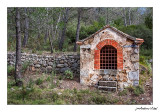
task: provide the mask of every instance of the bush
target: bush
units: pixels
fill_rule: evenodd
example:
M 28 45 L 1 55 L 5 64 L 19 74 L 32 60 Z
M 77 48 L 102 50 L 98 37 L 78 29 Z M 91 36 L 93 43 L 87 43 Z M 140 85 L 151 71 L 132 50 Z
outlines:
M 58 100 L 59 97 L 57 93 L 55 91 L 52 96 L 53 103 L 54 102 L 57 100 Z
M 73 79 L 73 72 L 69 70 L 66 70 L 65 73 L 65 77 L 68 79 Z
M 139 96 L 139 95 L 144 93 L 144 88 L 140 86 L 136 86 L 138 87 L 135 87 L 134 92 L 133 90 L 134 95 Z
M 16 85 L 15 81 L 11 81 L 7 83 L 7 88 L 10 88 Z
M 47 81 L 51 81 L 51 79 L 49 75 L 46 80 Z
M 103 104 L 107 102 L 105 101 L 107 101 L 105 96 L 97 95 L 98 96 L 94 96 L 91 98 L 93 102 L 95 102 L 97 104 Z
M 56 76 L 56 75 L 55 71 L 52 71 L 51 76 L 51 84 L 50 88 L 53 89 L 55 86 L 54 82 L 53 82 Z
M 43 83 L 43 80 L 40 78 L 39 78 L 34 82 L 38 85 L 39 85 Z
M 131 86 L 127 87 L 127 88 L 129 92 L 133 92 L 134 91 L 134 87 L 132 86 Z
M 15 67 L 13 66 L 7 65 L 7 74 L 10 75 L 14 75 L 15 73 Z
M 29 88 L 33 88 L 34 82 L 30 77 L 29 82 L 27 86 Z
M 126 26 L 128 27 L 122 26 L 118 27 L 119 30 L 124 32 L 125 33 L 126 33 L 132 36 L 137 38 L 141 38 L 144 39 L 144 43 L 142 45 L 143 49 L 152 49 L 152 39 L 153 41 L 152 29 L 147 28 L 146 26 L 142 24 L 143 25 L 134 25 Z
M 141 47 L 140 50 L 140 56 L 145 56 L 148 60 L 152 58 L 153 56 L 153 50 L 151 49 L 145 49 Z
M 151 74 L 152 70 L 151 63 L 148 62 L 150 58 L 149 58 L 145 56 L 140 56 L 140 63 L 147 68 L 149 74 Z M 142 70 L 142 75 L 143 73 L 144 72 L 145 74 L 145 71 L 143 71 Z
M 119 96 L 122 96 L 127 95 L 127 90 L 126 89 L 124 90 L 120 92 L 119 91 Z
M 22 73 L 26 73 L 25 72 L 27 69 L 30 63 L 31 62 L 26 61 L 28 62 L 24 62 L 22 65 Z
M 61 80 L 65 78 L 61 75 L 59 75 L 58 78 L 58 80 Z

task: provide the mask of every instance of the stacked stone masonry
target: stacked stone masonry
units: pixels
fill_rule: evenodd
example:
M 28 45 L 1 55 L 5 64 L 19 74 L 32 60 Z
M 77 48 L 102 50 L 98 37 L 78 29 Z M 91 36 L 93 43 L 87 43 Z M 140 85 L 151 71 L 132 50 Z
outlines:
M 25 62 L 30 62 L 29 68 L 34 71 L 34 70 L 38 69 L 42 71 L 42 72 L 46 72 L 51 73 L 55 68 L 56 73 L 62 73 L 62 74 L 67 70 L 69 70 L 73 72 L 74 74 L 79 76 L 80 70 L 80 55 L 76 53 L 64 54 L 63 53 L 61 54 L 53 55 L 55 56 L 49 55 L 41 55 L 33 54 L 21 53 L 21 58 L 22 64 Z M 14 66 L 15 64 L 15 53 L 13 52 L 8 52 L 7 57 L 7 64 L 10 65 Z
M 136 44 L 136 41 L 129 38 L 127 38 L 128 34 L 119 33 L 120 31 L 117 32 L 110 27 L 109 27 L 98 31 L 98 32 L 83 40 L 77 42 L 80 46 L 80 80 L 81 84 L 88 85 L 93 85 L 98 84 L 98 82 L 102 80 L 113 81 L 117 81 L 117 84 L 118 90 L 123 90 L 123 88 L 131 85 L 135 86 L 139 85 L 139 44 Z M 117 69 L 100 69 L 100 52 L 102 48 L 107 45 L 109 45 L 114 47 L 117 51 Z

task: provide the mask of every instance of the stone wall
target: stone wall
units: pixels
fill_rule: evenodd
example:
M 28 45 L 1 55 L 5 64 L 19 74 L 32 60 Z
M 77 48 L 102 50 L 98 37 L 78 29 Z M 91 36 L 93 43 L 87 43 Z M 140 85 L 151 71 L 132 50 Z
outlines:
M 79 75 L 80 71 L 80 55 L 76 53 L 71 53 L 65 54 L 67 53 L 62 53 L 50 55 L 41 55 L 33 54 L 21 53 L 21 59 L 22 63 L 27 62 L 27 61 L 30 62 L 30 66 L 31 70 L 39 69 L 40 70 L 43 72 L 46 72 L 51 73 L 53 69 L 54 68 L 57 74 L 58 73 L 63 73 L 67 70 L 71 70 L 74 74 Z M 13 65 L 14 67 L 15 63 L 15 52 L 8 52 L 7 55 L 7 64 L 9 65 Z

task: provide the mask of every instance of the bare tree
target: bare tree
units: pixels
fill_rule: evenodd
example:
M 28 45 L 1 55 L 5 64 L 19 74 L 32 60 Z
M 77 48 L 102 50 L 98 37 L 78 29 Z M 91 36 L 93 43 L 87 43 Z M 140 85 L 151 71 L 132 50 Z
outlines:
M 129 21 L 129 25 L 131 25 L 131 8 L 129 8 L 128 11 Z
M 19 8 L 16 8 L 16 56 L 15 71 L 16 71 L 15 76 L 15 81 L 17 86 L 22 86 L 23 82 L 22 83 L 21 69 L 22 66 L 21 61 L 21 36 L 20 21 L 20 15 Z
M 109 24 L 109 8 L 107 8 L 107 15 L 106 20 L 106 24 Z
M 65 7 L 65 11 L 63 21 L 64 25 L 62 30 L 62 34 L 59 44 L 59 49 L 62 51 L 63 46 L 65 38 L 66 31 L 68 19 L 69 13 L 69 9 L 71 9 L 67 7 L 66 9 Z
M 77 9 L 78 15 L 78 20 L 76 34 L 76 40 L 74 45 L 74 49 L 73 49 L 75 53 L 77 50 L 77 44 L 76 43 L 79 39 L 80 25 L 81 13 L 82 9 L 80 8 Z
M 54 40 L 54 36 L 55 35 L 57 34 L 58 25 L 61 19 L 61 13 L 60 11 L 59 15 L 55 29 L 55 30 L 53 37 Z
M 25 29 L 24 34 L 23 47 L 26 47 L 28 39 L 28 35 L 29 23 L 29 19 L 27 13 L 28 12 L 26 7 L 24 8 L 25 16 Z
M 124 22 L 124 26 L 127 26 L 127 22 L 126 15 L 126 9 L 127 8 L 123 7 L 123 14 Z

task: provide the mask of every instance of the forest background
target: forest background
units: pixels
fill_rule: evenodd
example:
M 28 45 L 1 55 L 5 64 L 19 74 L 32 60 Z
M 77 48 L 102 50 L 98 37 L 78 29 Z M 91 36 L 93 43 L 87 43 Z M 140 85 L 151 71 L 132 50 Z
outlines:
M 85 8 L 77 7 L 79 8 L 73 7 L 60 7 L 54 8 L 48 7 L 41 7 L 35 8 L 27 7 L 19 8 L 21 17 L 20 19 L 21 29 L 21 34 L 22 52 L 25 52 L 41 54 L 45 52 L 53 53 L 60 52 L 79 52 L 79 46 L 76 45 L 76 41 L 86 38 L 100 29 L 104 26 L 108 24 L 134 37 L 139 38 L 143 38 L 144 42 L 140 50 L 140 54 L 143 58 L 152 59 L 152 31 L 153 23 L 152 19 L 153 13 L 153 9 L 150 7 L 93 7 Z M 16 24 L 15 19 L 15 8 L 7 8 L 7 28 L 8 26 L 7 35 L 7 51 L 15 51 L 16 47 L 16 32 L 15 28 Z

